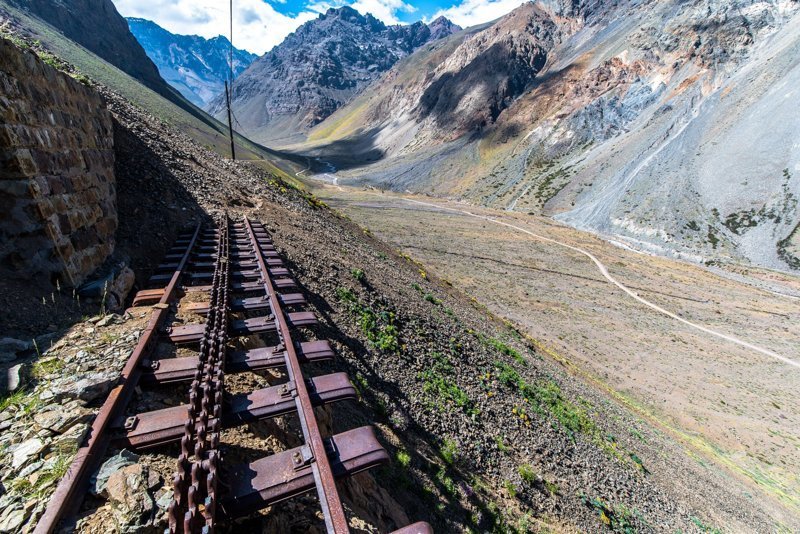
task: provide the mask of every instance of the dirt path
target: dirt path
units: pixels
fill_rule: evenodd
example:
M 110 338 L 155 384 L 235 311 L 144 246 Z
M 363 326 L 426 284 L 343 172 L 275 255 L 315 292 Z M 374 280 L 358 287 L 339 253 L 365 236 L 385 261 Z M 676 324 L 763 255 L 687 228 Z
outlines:
M 610 275 L 606 266 L 595 256 L 586 250 L 540 235 L 518 226 L 495 218 L 476 214 L 466 210 L 448 207 L 433 203 L 399 197 L 405 201 L 455 212 L 511 228 L 540 240 L 573 250 L 589 258 L 596 266 L 604 278 L 638 302 L 658 312 L 695 329 L 770 357 L 794 367 L 800 370 L 800 362 L 795 361 L 762 347 L 723 333 L 711 329 L 687 320 L 643 298 Z M 379 196 L 377 193 L 371 193 Z

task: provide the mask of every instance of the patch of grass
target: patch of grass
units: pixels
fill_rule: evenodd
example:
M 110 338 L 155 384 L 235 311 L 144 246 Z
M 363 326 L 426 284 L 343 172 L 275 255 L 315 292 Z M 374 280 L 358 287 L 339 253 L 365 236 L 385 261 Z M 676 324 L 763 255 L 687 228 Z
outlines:
M 714 229 L 712 226 L 708 226 L 707 241 L 711 244 L 714 249 L 716 249 L 718 244 L 720 240 L 719 239 L 714 231 Z
M 484 343 L 493 348 L 502 354 L 509 356 L 522 365 L 527 365 L 527 361 L 523 357 L 517 350 L 509 346 L 497 338 L 484 338 Z
M 411 462 L 411 458 L 408 452 L 401 449 L 397 451 L 396 456 L 397 463 L 404 468 L 408 468 Z
M 459 456 L 459 452 L 457 443 L 453 440 L 445 439 L 441 448 L 440 451 L 441 456 L 445 462 L 449 465 L 454 465 L 457 461 Z
M 119 339 L 120 335 L 118 334 L 107 332 L 105 332 L 100 335 L 100 341 L 106 344 L 110 344 Z
M 596 512 L 601 522 L 614 532 L 625 534 L 634 534 L 637 530 L 634 523 L 636 518 L 645 523 L 646 523 L 640 513 L 634 509 L 629 508 L 625 505 L 619 504 L 613 506 L 599 498 L 590 498 L 583 496 L 584 503 Z
M 92 87 L 92 83 L 90 79 L 86 76 L 82 74 L 77 73 L 72 75 L 73 78 L 80 83 L 88 87 Z
M 351 269 L 351 274 L 355 280 L 361 283 L 363 283 L 366 279 L 365 272 L 361 269 Z
M 708 534 L 722 534 L 721 530 L 715 527 L 705 524 L 702 520 L 698 518 L 693 516 L 691 520 L 698 528 L 702 532 Z
M 518 472 L 522 480 L 527 484 L 533 484 L 537 478 L 537 474 L 529 464 L 524 464 L 518 467 Z
M 337 298 L 347 306 L 348 310 L 356 319 L 357 323 L 364 334 L 374 347 L 384 352 L 398 352 L 400 348 L 399 331 L 395 324 L 395 314 L 388 310 L 376 310 L 362 303 L 351 289 L 341 287 L 336 290 Z
M 441 487 L 444 493 L 452 497 L 456 497 L 457 493 L 456 485 L 453 479 L 447 474 L 447 470 L 446 466 L 441 466 L 437 472 L 435 476 L 436 480 Z
M 0 399 L 0 412 L 4 411 L 13 405 L 24 414 L 28 415 L 34 412 L 42 403 L 41 399 L 36 395 L 27 390 L 23 387 Z
M 565 398 L 558 384 L 549 380 L 541 380 L 534 384 L 529 384 L 510 366 L 501 362 L 496 362 L 495 366 L 499 371 L 498 380 L 506 386 L 519 392 L 538 413 L 550 413 L 571 436 L 577 433 L 583 433 L 593 437 L 600 435 L 600 430 L 584 409 Z
M 629 455 L 634 464 L 643 472 L 645 473 L 649 473 L 648 469 L 645 467 L 641 459 L 635 453 L 631 452 L 630 451 Z
M 59 358 L 53 357 L 37 361 L 32 368 L 32 374 L 35 378 L 40 379 L 46 376 L 57 372 L 64 368 L 65 364 L 64 361 Z
M 516 498 L 517 496 L 517 489 L 513 482 L 509 480 L 505 480 L 507 481 L 504 481 L 504 487 L 505 489 L 508 493 L 511 498 Z
M 444 409 L 448 404 L 463 410 L 470 415 L 474 415 L 478 413 L 468 395 L 454 382 L 454 369 L 445 354 L 434 353 L 432 363 L 429 368 L 419 373 L 418 377 L 423 381 L 423 391 L 434 399 L 440 409 Z
M 365 377 L 360 373 L 356 373 L 355 378 L 353 385 L 355 388 L 359 397 L 363 397 L 363 392 L 368 390 L 368 383 Z
M 544 485 L 547 490 L 551 495 L 555 495 L 559 493 L 559 488 L 557 484 L 553 482 L 546 480 L 544 480 Z
M 507 452 L 511 449 L 505 444 L 504 439 L 502 436 L 497 436 L 495 439 L 496 444 L 499 451 L 503 452 Z
M 431 303 L 435 305 L 439 305 L 441 304 L 441 300 L 436 297 L 432 294 L 427 292 L 424 296 L 424 300 Z
M 48 489 L 55 483 L 64 477 L 71 463 L 71 459 L 65 456 L 58 456 L 55 461 L 51 463 L 49 467 L 44 468 L 40 471 L 35 483 L 31 483 L 29 479 L 25 478 L 16 478 L 11 483 L 11 487 L 18 493 L 22 495 L 27 499 L 42 499 L 48 494 Z

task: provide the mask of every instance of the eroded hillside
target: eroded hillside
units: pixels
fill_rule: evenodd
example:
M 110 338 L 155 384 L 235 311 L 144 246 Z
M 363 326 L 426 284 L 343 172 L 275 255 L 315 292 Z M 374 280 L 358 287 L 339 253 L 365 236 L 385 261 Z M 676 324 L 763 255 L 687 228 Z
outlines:
M 616 237 L 638 248 L 703 261 L 730 259 L 783 269 L 797 267 L 800 153 L 794 143 L 800 118 L 796 89 L 800 68 L 800 25 L 797 2 L 669 2 L 527 3 L 489 27 L 464 31 L 399 63 L 369 91 L 316 127 L 300 150 L 336 165 L 340 183 L 368 183 L 388 188 L 457 196 L 489 206 L 554 216 L 574 226 Z

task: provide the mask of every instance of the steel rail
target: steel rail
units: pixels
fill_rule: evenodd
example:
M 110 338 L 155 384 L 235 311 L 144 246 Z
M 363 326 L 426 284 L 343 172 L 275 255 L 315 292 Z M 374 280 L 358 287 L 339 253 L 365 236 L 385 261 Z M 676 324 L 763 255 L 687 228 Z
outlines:
M 78 450 L 69 468 L 58 484 L 48 503 L 46 510 L 37 524 L 33 534 L 49 534 L 55 531 L 62 519 L 76 515 L 81 502 L 78 498 L 84 495 L 89 481 L 89 477 L 99 466 L 109 443 L 108 428 L 116 418 L 120 416 L 131 399 L 143 370 L 141 363 L 149 352 L 162 324 L 169 312 L 169 303 L 198 238 L 202 224 L 198 224 L 187 246 L 184 254 L 157 304 L 153 306 L 153 311 L 147 326 L 140 337 L 134 350 L 126 363 L 116 385 L 111 391 L 96 416 L 82 445 Z
M 310 463 L 327 530 L 330 533 L 340 534 L 349 532 L 347 521 L 341 500 L 336 487 L 333 473 L 314 412 L 313 407 L 289 328 L 262 252 L 261 247 L 249 219 L 244 217 L 244 224 L 251 241 L 260 272 L 262 277 L 260 281 L 269 300 L 271 310 L 276 322 L 281 343 L 286 347 L 285 360 L 289 378 L 296 391 L 295 402 L 306 444 L 310 447 L 311 458 L 307 459 Z M 295 457 L 296 464 L 303 464 L 302 454 Z

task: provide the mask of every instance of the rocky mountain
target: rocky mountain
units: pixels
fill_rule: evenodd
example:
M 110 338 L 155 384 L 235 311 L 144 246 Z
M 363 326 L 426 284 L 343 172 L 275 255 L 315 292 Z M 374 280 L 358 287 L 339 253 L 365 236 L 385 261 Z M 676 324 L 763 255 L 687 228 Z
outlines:
M 131 31 L 158 69 L 162 77 L 188 99 L 202 108 L 219 94 L 224 92 L 224 81 L 228 78 L 230 41 L 222 35 L 209 39 L 194 35 L 179 35 L 173 34 L 149 20 L 138 18 L 128 18 L 127 21 Z M 256 55 L 246 51 L 233 48 L 233 66 L 234 76 L 238 76 L 256 59 Z
M 461 29 L 447 19 L 440 18 L 428 24 L 420 22 L 409 25 L 388 26 L 369 14 L 363 15 L 349 7 L 328 10 L 318 18 L 304 24 L 271 51 L 259 58 L 236 80 L 233 90 L 233 108 L 241 130 L 253 139 L 263 142 L 286 144 L 348 102 L 400 60 L 422 46 Z M 223 117 L 225 100 L 219 95 L 207 108 L 214 116 Z
M 129 30 L 126 21 L 117 11 L 111 0 L 71 0 L 67 2 L 59 0 L 8 0 L 13 4 L 38 17 L 58 29 L 68 38 L 78 43 L 98 56 L 142 82 L 150 88 L 163 95 L 171 98 L 174 94 L 159 74 L 158 70 Z
M 525 4 L 488 27 L 473 28 L 424 48 L 397 64 L 366 92 L 310 131 L 306 152 L 338 166 L 340 183 L 364 183 L 458 197 L 489 206 L 550 215 L 577 227 L 601 233 L 634 248 L 706 262 L 719 259 L 750 262 L 778 269 L 800 268 L 800 211 L 800 169 L 798 85 L 800 76 L 800 5 L 797 1 L 579 1 L 555 0 Z

